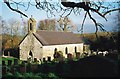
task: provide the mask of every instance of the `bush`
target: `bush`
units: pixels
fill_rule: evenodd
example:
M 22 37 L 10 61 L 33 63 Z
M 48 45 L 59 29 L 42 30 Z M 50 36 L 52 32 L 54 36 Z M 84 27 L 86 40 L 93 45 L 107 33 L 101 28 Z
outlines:
M 3 76 L 3 79 L 5 78 L 8 79 L 13 79 L 13 74 L 9 72 L 7 72 L 6 75 Z
M 18 72 L 17 71 L 14 75 L 15 78 L 22 78 L 24 76 Z
M 48 76 L 49 79 L 58 79 L 60 78 L 53 73 L 49 73 Z

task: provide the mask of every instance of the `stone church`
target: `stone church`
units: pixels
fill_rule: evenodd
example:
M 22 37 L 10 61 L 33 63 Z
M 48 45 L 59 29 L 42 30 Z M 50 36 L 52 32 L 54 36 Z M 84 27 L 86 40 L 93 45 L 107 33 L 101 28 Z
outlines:
M 48 60 L 49 57 L 51 60 L 55 58 L 53 56 L 55 52 L 55 50 L 60 51 L 64 52 L 63 53 L 63 55 L 66 59 L 68 53 L 72 53 L 70 54 L 75 55 L 75 52 L 78 52 L 83 53 L 83 41 L 81 39 L 71 32 L 61 32 L 51 31 L 47 31 L 43 30 L 43 31 L 40 30 L 36 31 L 36 21 L 35 19 L 31 17 L 28 21 L 28 33 L 23 39 L 20 43 L 19 48 L 19 56 L 20 60 L 24 60 L 26 61 L 29 56 L 32 56 L 32 58 L 37 58 L 42 60 L 44 59 Z

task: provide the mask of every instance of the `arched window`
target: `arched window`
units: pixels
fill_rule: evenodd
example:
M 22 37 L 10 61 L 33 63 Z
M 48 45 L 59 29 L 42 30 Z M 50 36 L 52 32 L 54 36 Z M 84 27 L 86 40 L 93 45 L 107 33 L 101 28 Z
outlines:
M 77 47 L 75 47 L 75 54 L 77 51 Z
M 55 48 L 54 51 L 54 53 L 57 52 L 57 48 Z
M 32 57 L 33 56 L 32 52 L 30 50 L 29 55 Z
M 65 50 L 65 54 L 68 54 L 68 48 L 66 46 Z
M 32 23 L 30 23 L 30 30 L 34 29 L 32 27 Z
M 54 49 L 54 53 L 53 57 L 56 58 L 57 58 L 57 48 Z

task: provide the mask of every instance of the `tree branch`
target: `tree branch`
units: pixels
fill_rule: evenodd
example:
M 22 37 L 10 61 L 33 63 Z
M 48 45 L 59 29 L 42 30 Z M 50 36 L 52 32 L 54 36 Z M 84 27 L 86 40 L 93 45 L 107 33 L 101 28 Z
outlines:
M 81 29 L 77 32 L 82 31 L 81 33 L 83 33 L 83 28 L 85 20 L 87 16 L 87 13 L 89 12 L 86 12 L 83 20 L 81 28 Z
M 4 2 L 9 8 L 10 9 L 13 11 L 14 11 L 21 14 L 26 17 L 28 18 L 28 16 L 22 12 L 17 9 L 12 8 L 10 5 L 10 3 L 5 0 Z
M 120 8 L 115 9 L 111 10 L 110 10 L 104 13 L 103 16 L 104 16 L 111 12 L 120 10 Z
M 88 14 L 90 18 L 90 20 L 91 18 L 94 23 L 96 28 L 96 29 L 95 33 L 97 38 L 98 38 L 97 31 L 98 33 L 98 29 L 96 20 L 91 16 L 90 12 L 88 12 Z

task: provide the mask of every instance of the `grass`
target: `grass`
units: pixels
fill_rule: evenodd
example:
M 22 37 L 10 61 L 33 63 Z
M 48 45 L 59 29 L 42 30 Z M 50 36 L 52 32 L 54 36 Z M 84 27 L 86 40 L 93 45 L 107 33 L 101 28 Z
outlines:
M 11 60 L 12 62 L 13 65 L 14 63 L 14 59 L 18 59 L 14 57 L 6 57 L 8 58 L 4 57 L 0 57 L 0 60 L 5 61 L 5 64 L 8 65 L 8 60 Z

